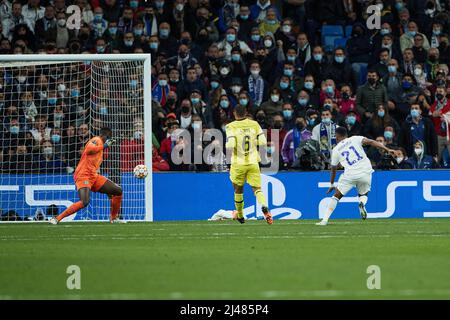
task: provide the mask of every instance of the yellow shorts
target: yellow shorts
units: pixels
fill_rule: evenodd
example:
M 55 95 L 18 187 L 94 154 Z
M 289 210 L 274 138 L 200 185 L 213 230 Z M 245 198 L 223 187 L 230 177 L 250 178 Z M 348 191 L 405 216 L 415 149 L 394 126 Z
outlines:
M 250 165 L 231 165 L 230 172 L 230 179 L 232 183 L 239 186 L 243 186 L 247 182 L 250 186 L 258 188 L 261 187 L 261 176 L 260 169 L 258 164 L 254 164 Z

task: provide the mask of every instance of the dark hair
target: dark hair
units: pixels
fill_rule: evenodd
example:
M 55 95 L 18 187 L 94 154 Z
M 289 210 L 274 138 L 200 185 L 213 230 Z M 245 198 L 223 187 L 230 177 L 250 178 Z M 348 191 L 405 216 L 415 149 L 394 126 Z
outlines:
M 101 127 L 100 134 L 100 135 L 109 136 L 113 135 L 112 134 L 112 130 L 108 127 L 103 127 L 102 129 Z
M 337 136 L 338 135 L 339 135 L 343 137 L 347 137 L 348 136 L 347 129 L 344 127 L 337 127 L 335 132 Z
M 234 110 L 237 116 L 240 117 L 245 117 L 246 115 L 247 110 L 246 107 L 239 104 L 237 105 L 236 106 Z

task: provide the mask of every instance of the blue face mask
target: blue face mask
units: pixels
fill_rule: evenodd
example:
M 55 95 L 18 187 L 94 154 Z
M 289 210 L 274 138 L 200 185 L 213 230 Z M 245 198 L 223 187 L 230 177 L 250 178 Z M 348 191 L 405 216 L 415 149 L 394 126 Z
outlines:
M 51 105 L 55 105 L 57 101 L 57 98 L 49 98 L 48 100 L 48 104 Z
M 227 34 L 226 37 L 227 41 L 230 42 L 234 42 L 236 39 L 236 35 L 234 34 Z
M 416 31 L 409 31 L 406 33 L 410 36 L 408 37 L 414 38 L 417 33 Z
M 293 74 L 293 70 L 289 69 L 284 69 L 284 72 L 283 72 L 285 76 L 291 77 Z
M 298 101 L 300 105 L 304 107 L 305 106 L 307 105 L 308 101 L 307 99 L 303 98 L 299 98 Z
M 277 23 L 277 21 L 275 20 L 266 20 L 267 23 L 271 25 L 273 25 Z
M 384 136 L 387 140 L 391 140 L 393 137 L 393 132 L 391 131 L 386 131 L 384 132 Z
M 213 89 L 217 89 L 219 87 L 219 83 L 217 81 L 213 81 L 212 83 L 211 81 L 211 88 Z
M 234 62 L 239 62 L 241 57 L 240 56 L 239 54 L 234 54 L 231 56 L 231 60 Z
M 328 94 L 330 94 L 334 93 L 334 88 L 332 86 L 328 86 L 325 88 L 325 92 Z
M 379 117 L 383 118 L 385 115 L 385 111 L 378 111 L 378 113 L 377 113 Z
M 157 9 L 162 9 L 164 6 L 164 1 L 155 1 L 155 5 Z
M 196 130 L 200 129 L 200 124 L 198 123 L 192 123 L 192 129 Z
M 54 144 L 56 144 L 60 142 L 61 138 L 61 136 L 56 134 L 55 134 L 51 136 L 51 139 Z
M 192 105 L 193 104 L 198 104 L 200 101 L 200 99 L 198 98 L 191 98 Z
M 308 122 L 309 127 L 310 126 L 314 126 L 315 122 L 315 119 L 309 119 Z
M 159 80 L 158 82 L 159 86 L 165 87 L 167 84 L 167 80 Z
M 134 29 L 134 35 L 137 36 L 141 36 L 143 33 L 143 29 Z
M 150 45 L 150 49 L 155 50 L 159 49 L 158 48 L 158 43 L 156 42 L 150 42 L 149 47 Z
M 292 117 L 292 115 L 293 111 L 291 110 L 285 109 L 287 110 L 283 110 L 283 115 L 285 119 L 291 119 Z
M 289 86 L 289 84 L 285 82 L 280 82 L 280 88 L 283 90 L 287 89 Z
M 261 38 L 262 37 L 258 34 L 253 34 L 251 37 L 252 41 L 257 42 L 259 42 Z
M 346 122 L 350 125 L 354 125 L 356 122 L 356 117 L 354 116 L 348 116 L 346 121 L 348 121 Z
M 248 99 L 240 99 L 239 102 L 239 104 L 243 106 L 247 106 L 248 102 Z
M 248 20 L 249 16 L 250 15 L 240 15 L 240 18 L 245 21 Z
M 10 129 L 10 133 L 13 134 L 18 134 L 20 130 L 20 127 L 18 126 L 11 126 Z
M 74 97 L 79 97 L 80 93 L 80 91 L 76 89 L 72 89 L 71 92 L 71 96 Z
M 403 81 L 402 84 L 403 89 L 410 89 L 412 87 L 412 83 L 408 81 Z
M 314 56 L 313 56 L 316 61 L 320 62 L 322 60 L 323 56 L 322 54 L 314 54 Z
M 130 6 L 133 10 L 134 9 L 138 8 L 139 2 L 137 1 L 130 1 Z
M 320 121 L 325 124 L 330 124 L 331 122 L 331 118 L 324 118 Z
M 314 87 L 314 83 L 312 82 L 305 82 L 304 85 L 305 88 L 309 90 L 312 90 Z
M 418 110 L 414 109 L 410 111 L 411 116 L 414 118 L 418 118 L 420 116 L 420 112 Z
M 383 35 L 390 34 L 390 30 L 385 28 L 384 28 L 380 30 L 381 35 Z
M 388 66 L 388 72 L 392 73 L 396 73 L 397 71 L 397 67 L 395 66 Z
M 295 62 L 296 57 L 294 56 L 287 56 L 287 61 L 291 62 Z
M 159 33 L 161 38 L 168 38 L 168 37 L 170 33 L 168 29 L 160 29 Z
M 221 100 L 220 102 L 220 106 L 223 108 L 228 108 L 229 106 L 229 101 L 227 100 Z
M 335 61 L 338 63 L 343 63 L 345 59 L 345 57 L 339 56 L 335 56 Z
M 100 114 L 105 115 L 109 114 L 108 113 L 108 111 L 107 107 L 101 107 L 100 110 Z
M 137 80 L 131 80 L 130 83 L 130 87 L 134 89 L 137 87 Z
M 110 34 L 112 35 L 116 35 L 118 28 L 116 27 L 109 27 L 108 29 Z
M 404 6 L 403 2 L 398 2 L 395 4 L 395 9 L 396 7 L 397 11 L 401 11 L 399 10 L 403 9 Z
M 103 17 L 103 14 L 95 14 L 94 17 L 95 21 L 101 21 Z

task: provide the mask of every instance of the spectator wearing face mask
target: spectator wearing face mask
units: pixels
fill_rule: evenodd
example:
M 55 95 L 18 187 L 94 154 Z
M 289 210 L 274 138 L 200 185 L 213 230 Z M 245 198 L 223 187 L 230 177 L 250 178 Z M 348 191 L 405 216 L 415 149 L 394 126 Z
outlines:
M 122 172 L 132 172 L 136 166 L 145 162 L 144 149 L 144 141 L 143 126 L 142 122 L 135 122 L 133 126 L 133 130 L 128 138 L 122 141 L 120 145 L 120 166 Z
M 286 167 L 289 168 L 294 162 L 296 160 L 295 151 L 299 146 L 302 141 L 308 140 L 312 138 L 312 133 L 308 129 L 305 118 L 302 116 L 297 116 L 295 119 L 295 125 L 293 129 L 289 130 L 286 134 L 282 144 L 281 152 L 283 161 L 283 163 L 287 165 Z
M 265 113 L 267 117 L 271 117 L 277 113 L 281 113 L 282 111 L 282 106 L 281 93 L 279 89 L 277 88 L 273 88 L 270 92 L 270 97 L 268 101 L 264 102 L 261 104 L 261 108 Z
M 363 83 L 360 83 L 360 73 L 362 68 L 367 68 L 371 54 L 372 54 L 372 48 L 369 37 L 366 35 L 365 28 L 361 23 L 355 23 L 353 27 L 351 36 L 348 40 L 346 46 L 349 62 L 352 65 L 353 77 L 358 85 Z
M 399 132 L 399 126 L 395 119 L 391 117 L 387 109 L 384 105 L 379 105 L 376 111 L 372 117 L 368 120 L 364 126 L 364 135 L 370 139 L 374 139 L 378 136 L 384 136 L 385 128 L 389 126 L 393 127 L 396 132 Z
M 359 121 L 358 120 L 357 115 L 355 111 L 349 111 L 346 115 L 344 120 L 340 121 L 340 126 L 346 127 L 348 134 L 349 137 L 357 135 L 362 135 L 362 127 Z
M 328 62 L 324 53 L 324 49 L 320 46 L 315 46 L 312 51 L 312 59 L 306 63 L 305 68 L 305 74 L 312 75 L 316 83 L 320 83 L 325 80 L 328 72 Z
M 49 141 L 44 141 L 41 146 L 39 154 L 34 159 L 35 170 L 41 173 L 48 173 L 53 174 L 66 172 L 66 166 L 64 162 L 59 158 L 55 155 L 54 150 L 53 144 Z
M 252 61 L 250 64 L 250 74 L 246 82 L 246 89 L 250 96 L 252 102 L 255 107 L 261 106 L 264 101 L 267 100 L 268 94 L 268 84 L 266 80 L 261 76 L 261 69 L 259 61 Z
M 312 139 L 320 143 L 320 150 L 322 155 L 327 162 L 331 161 L 330 160 L 332 150 L 337 144 L 335 131 L 338 126 L 332 119 L 332 114 L 330 108 L 324 108 L 321 114 L 321 122 L 314 127 L 312 131 Z
M 421 35 L 423 38 L 423 48 L 426 50 L 430 49 L 430 45 L 428 40 L 426 36 L 422 33 L 419 32 L 417 24 L 413 21 L 410 21 L 407 26 L 407 30 L 406 31 L 400 38 L 400 45 L 402 52 L 406 49 L 408 48 L 412 48 L 414 45 L 414 39 L 416 35 Z
M 334 50 L 334 56 L 332 62 L 331 60 L 327 69 L 327 78 L 332 79 L 337 87 L 341 87 L 345 83 L 353 83 L 352 76 L 352 72 L 351 67 L 345 54 L 344 48 L 339 47 Z
M 409 159 L 407 155 L 406 150 L 403 148 L 401 147 L 393 150 L 395 150 L 395 159 L 397 163 L 398 169 L 413 169 L 413 167 L 409 161 L 407 160 Z
M 414 143 L 413 148 L 414 146 L 414 151 L 412 155 L 409 157 L 408 162 L 411 165 L 413 169 L 434 169 L 439 167 L 434 158 L 430 155 L 426 154 L 425 149 L 424 143 L 419 140 Z
M 156 147 L 154 146 L 152 146 L 152 170 L 153 172 L 168 171 L 170 170 L 170 167 L 167 161 L 160 156 Z
M 233 27 L 228 27 L 228 28 L 226 32 L 225 37 L 222 41 L 217 44 L 219 50 L 223 50 L 225 53 L 225 58 L 230 60 L 231 58 L 231 52 L 233 48 L 238 47 L 239 47 L 242 55 L 247 55 L 245 54 L 253 53 L 249 46 L 243 41 L 239 40 L 238 38 L 238 34 L 235 28 Z
M 281 41 L 283 50 L 285 52 L 290 48 L 296 43 L 296 34 L 293 30 L 293 22 L 290 18 L 286 18 L 282 21 L 281 25 L 278 30 L 274 34 L 276 41 Z
M 205 102 L 202 98 L 202 96 L 201 91 L 197 90 L 193 90 L 190 95 L 190 99 L 192 107 L 192 114 L 194 115 L 198 115 L 201 119 L 205 126 L 209 128 L 213 127 L 213 120 L 212 111 L 210 105 Z
M 438 151 L 438 145 L 436 133 L 432 121 L 427 117 L 422 117 L 422 111 L 419 104 L 411 104 L 410 114 L 403 123 L 401 129 L 399 136 L 399 145 L 405 148 L 409 157 L 413 156 L 415 141 L 423 141 L 425 148 L 424 153 L 437 159 Z
M 435 101 L 432 105 L 430 109 L 430 113 L 431 119 L 434 125 L 434 131 L 437 135 L 438 143 L 438 149 L 440 157 L 442 158 L 442 153 L 445 147 L 450 153 L 450 99 L 447 98 L 446 93 L 445 87 L 438 87 L 436 90 Z
M 181 44 L 178 49 L 178 55 L 172 57 L 167 60 L 166 64 L 169 69 L 178 69 L 182 80 L 186 77 L 187 70 L 192 67 L 196 64 L 198 63 L 197 59 L 193 57 L 190 53 L 190 51 L 189 47 L 185 44 Z
M 201 93 L 202 97 L 208 97 L 207 89 L 203 81 L 200 79 L 198 77 L 196 69 L 193 66 L 188 68 L 187 72 L 186 79 L 182 80 L 178 88 L 177 89 L 177 93 L 180 99 L 189 98 L 191 92 L 198 89 Z
M 367 83 L 364 85 L 358 88 L 356 99 L 356 104 L 358 113 L 362 116 L 362 121 L 363 123 L 372 117 L 379 105 L 387 105 L 388 100 L 387 93 L 385 88 L 379 81 L 379 75 L 377 71 L 373 70 L 369 70 L 367 77 Z
M 214 127 L 217 128 L 221 128 L 222 124 L 229 122 L 227 121 L 233 118 L 233 107 L 227 95 L 226 94 L 222 94 L 219 99 L 217 103 L 218 104 L 213 107 L 213 119 Z

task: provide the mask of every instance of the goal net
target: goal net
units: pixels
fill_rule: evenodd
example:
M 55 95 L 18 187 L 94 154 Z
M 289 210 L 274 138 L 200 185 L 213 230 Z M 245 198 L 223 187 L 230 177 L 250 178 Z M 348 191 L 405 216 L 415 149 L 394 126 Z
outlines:
M 63 211 L 79 199 L 73 179 L 73 174 L 87 141 L 98 134 L 103 127 L 111 127 L 116 144 L 105 150 L 100 173 L 123 188 L 123 199 L 120 217 L 126 220 L 152 220 L 152 179 L 151 174 L 145 179 L 136 179 L 133 174 L 134 166 L 144 164 L 151 170 L 151 82 L 150 56 L 145 54 L 126 55 L 28 55 L 0 56 L 0 110 L 1 114 L 0 155 L 0 212 L 2 221 L 26 221 L 47 220 Z M 106 195 L 91 192 L 89 206 L 64 220 L 108 220 L 110 213 L 110 200 Z

